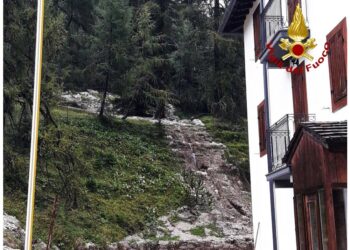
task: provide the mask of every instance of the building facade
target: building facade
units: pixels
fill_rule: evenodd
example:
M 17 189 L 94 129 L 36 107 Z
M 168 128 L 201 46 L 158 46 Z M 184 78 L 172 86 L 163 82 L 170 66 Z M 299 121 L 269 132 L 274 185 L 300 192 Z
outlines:
M 278 249 L 282 250 L 325 249 L 339 250 L 346 249 L 346 207 L 347 173 L 346 164 L 347 110 L 347 29 L 349 14 L 344 0 L 322 1 L 294 0 L 231 0 L 221 24 L 219 32 L 224 36 L 243 36 L 244 41 L 249 141 L 249 149 L 254 235 L 256 250 Z M 288 52 L 280 46 L 282 38 L 293 42 L 288 31 L 296 12 L 301 13 L 307 29 L 307 34 L 302 40 L 306 54 L 299 59 L 293 58 L 282 59 Z M 298 54 L 300 45 L 290 50 Z

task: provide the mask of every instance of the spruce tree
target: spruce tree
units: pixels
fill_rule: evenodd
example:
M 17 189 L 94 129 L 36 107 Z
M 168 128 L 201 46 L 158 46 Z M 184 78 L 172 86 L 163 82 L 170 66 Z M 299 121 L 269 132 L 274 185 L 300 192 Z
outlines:
M 96 13 L 97 19 L 94 28 L 95 32 L 92 36 L 92 55 L 90 68 L 95 74 L 95 81 L 99 83 L 102 87 L 101 109 L 100 107 L 99 117 L 103 117 L 105 110 L 107 94 L 113 84 L 114 85 L 121 84 L 123 74 L 124 75 L 127 62 L 126 53 L 128 45 L 128 39 L 130 32 L 130 22 L 131 14 L 130 9 L 125 0 L 107 0 L 103 1 L 100 1 L 96 9 Z
M 124 118 L 131 114 L 140 115 L 153 115 L 157 118 L 162 118 L 165 114 L 165 105 L 175 101 L 172 94 L 168 91 L 160 73 L 167 65 L 169 61 L 163 53 L 166 48 L 164 34 L 156 34 L 156 22 L 153 18 L 161 13 L 159 5 L 153 2 L 147 2 L 139 8 L 134 19 L 134 32 L 132 38 L 133 47 L 135 51 L 133 65 L 131 69 L 128 73 L 128 85 L 125 91 L 121 104 L 124 111 Z

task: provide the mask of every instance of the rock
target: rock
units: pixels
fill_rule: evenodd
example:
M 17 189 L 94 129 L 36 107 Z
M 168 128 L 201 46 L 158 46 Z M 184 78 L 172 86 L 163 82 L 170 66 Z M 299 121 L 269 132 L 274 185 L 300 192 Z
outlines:
M 25 237 L 25 231 L 22 229 L 20 221 L 16 218 L 5 213 L 4 212 L 3 218 L 4 216 L 4 238 L 3 236 L 4 244 L 3 249 L 6 250 L 24 249 Z M 34 240 L 33 242 L 32 249 L 35 250 L 46 250 L 46 244 L 40 240 Z M 54 245 L 50 248 L 53 250 L 58 250 L 60 249 L 56 246 Z
M 192 121 L 193 125 L 197 126 L 201 126 L 204 127 L 205 126 L 203 122 L 201 120 L 197 119 L 193 119 Z
M 20 221 L 13 216 L 7 215 L 9 214 L 4 213 L 3 217 L 4 219 L 4 232 L 3 230 L 4 236 L 3 238 L 4 242 L 4 246 L 5 246 L 9 249 L 20 249 L 24 247 L 25 235 L 25 231 L 22 229 Z
M 21 250 L 17 248 L 16 249 L 8 247 L 9 246 L 3 246 L 3 250 Z
M 91 242 L 81 242 L 83 243 L 79 243 L 75 248 L 75 250 L 99 250 L 100 248 L 95 244 Z
M 32 246 L 33 250 L 46 250 L 47 246 L 44 242 L 40 241 L 38 242 L 33 244 Z
M 98 91 L 90 89 L 86 89 L 88 90 L 86 91 L 92 95 L 96 96 L 100 93 Z
M 87 91 L 83 92 L 75 93 L 75 94 L 69 91 L 65 92 L 61 95 L 62 105 L 67 106 L 73 108 L 78 108 L 86 111 L 92 113 L 98 113 L 100 109 L 101 105 L 101 100 L 102 94 L 95 90 L 88 89 Z M 106 113 L 109 114 L 114 114 L 112 102 L 116 99 L 120 98 L 120 96 L 107 93 L 106 104 Z
M 169 104 L 167 105 L 166 106 L 165 117 L 170 120 L 177 120 L 178 118 L 175 114 L 175 107 L 173 105 Z

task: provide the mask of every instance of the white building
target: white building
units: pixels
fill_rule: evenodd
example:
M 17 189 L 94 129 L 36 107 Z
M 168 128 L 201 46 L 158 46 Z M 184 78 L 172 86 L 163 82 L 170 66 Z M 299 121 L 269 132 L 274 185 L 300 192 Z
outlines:
M 347 105 L 347 24 L 349 17 L 347 2 L 343 0 L 323 1 L 291 0 L 231 0 L 220 27 L 220 33 L 225 36 L 243 35 L 244 40 L 249 142 L 249 150 L 254 234 L 256 250 L 272 250 L 316 249 L 341 250 L 346 249 L 346 238 L 345 217 L 346 196 L 337 193 L 346 194 L 346 145 L 347 129 L 346 116 L 349 111 Z M 279 46 L 281 37 L 288 39 L 288 28 L 293 18 L 298 3 L 300 4 L 310 38 L 315 38 L 317 46 L 307 51 L 314 59 L 300 58 L 297 62 L 289 59 L 283 61 L 283 68 L 279 67 L 282 60 L 276 60 L 288 53 Z M 291 73 L 285 69 L 294 63 L 304 70 L 301 74 Z M 268 43 L 273 50 L 273 58 L 269 56 Z M 337 168 L 337 177 L 329 177 Z M 322 161 L 319 167 L 315 165 L 318 160 Z

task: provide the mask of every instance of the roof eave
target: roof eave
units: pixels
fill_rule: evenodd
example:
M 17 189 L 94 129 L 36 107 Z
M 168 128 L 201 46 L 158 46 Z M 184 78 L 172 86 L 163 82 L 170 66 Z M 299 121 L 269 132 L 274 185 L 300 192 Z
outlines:
M 245 5 L 243 6 L 242 6 L 242 2 L 239 2 L 239 0 L 231 0 L 228 7 L 227 7 L 223 18 L 218 30 L 219 34 L 229 34 L 242 35 L 244 30 L 243 28 L 246 17 L 249 13 L 250 8 L 252 7 L 253 3 L 256 0 L 251 0 L 247 3 L 243 3 Z M 241 7 L 242 9 L 243 7 L 243 16 L 241 12 L 239 16 L 240 18 L 237 22 L 232 29 L 228 30 L 227 31 L 227 27 L 230 23 L 229 24 L 230 19 L 234 13 L 234 11 L 239 11 Z
M 225 33 L 223 32 L 225 28 L 230 17 L 234 7 L 237 2 L 237 0 L 231 0 L 228 7 L 225 11 L 224 15 L 223 20 L 219 26 L 219 31 L 217 31 L 221 34 Z

